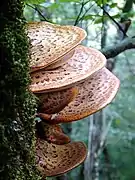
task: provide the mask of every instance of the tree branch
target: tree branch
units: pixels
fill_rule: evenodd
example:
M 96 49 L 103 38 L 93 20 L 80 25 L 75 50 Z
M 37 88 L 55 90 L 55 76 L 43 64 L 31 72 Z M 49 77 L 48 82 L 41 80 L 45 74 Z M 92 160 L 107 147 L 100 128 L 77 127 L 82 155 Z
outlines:
M 75 21 L 74 25 L 75 27 L 78 23 L 81 15 L 83 11 L 84 5 L 85 7 L 84 0 L 81 5 L 81 7 L 78 15 Z
M 26 4 L 27 6 L 33 9 L 38 12 L 38 14 L 42 17 L 44 21 L 50 22 L 52 22 L 48 20 L 41 12 L 37 7 L 33 7 L 33 6 L 27 3 Z
M 92 4 L 89 8 L 85 10 L 85 13 L 81 16 L 83 17 L 80 17 L 79 21 L 82 21 L 83 20 L 85 16 L 88 12 L 95 4 Z
M 116 20 L 106 11 L 104 7 L 101 7 L 99 8 L 103 9 L 104 13 L 114 22 L 122 33 L 123 33 L 124 37 L 128 37 L 125 31 L 124 30 Z
M 131 38 L 126 38 L 118 44 L 110 46 L 101 50 L 101 52 L 105 55 L 107 59 L 112 58 L 118 55 L 126 50 L 135 48 L 135 36 Z

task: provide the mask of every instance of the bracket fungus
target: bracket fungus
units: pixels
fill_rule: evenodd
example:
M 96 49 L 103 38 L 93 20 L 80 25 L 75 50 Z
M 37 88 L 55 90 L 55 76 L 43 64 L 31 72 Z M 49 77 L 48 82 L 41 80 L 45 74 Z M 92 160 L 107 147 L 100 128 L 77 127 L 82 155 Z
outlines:
M 72 50 L 63 56 L 59 59 L 58 60 L 58 61 L 46 67 L 45 70 L 52 70 L 57 68 L 65 64 L 66 64 L 67 61 L 72 57 L 73 57 L 74 53 L 75 53 L 75 49 Z
M 48 143 L 48 142 L 39 138 L 37 138 L 36 147 L 36 162 L 38 170 L 41 172 L 44 177 L 49 176 L 55 176 L 60 175 L 69 171 L 81 164 L 85 159 L 87 154 L 87 150 L 85 145 L 81 142 L 74 142 L 62 145 L 56 145 L 52 143 Z
M 60 111 L 72 101 L 76 97 L 78 93 L 78 89 L 75 87 L 73 87 L 65 90 L 54 92 L 38 94 L 36 94 L 39 99 L 39 104 L 37 112 L 40 112 L 50 114 L 58 113 Z
M 30 63 L 31 71 L 35 71 L 39 69 L 41 69 L 56 62 L 60 60 L 60 58 L 77 46 L 86 36 L 86 31 L 78 27 L 72 26 L 62 26 L 45 22 L 35 22 L 33 23 L 29 23 L 28 25 L 27 32 L 28 30 L 28 35 L 31 41 L 31 45 L 30 52 L 31 58 Z
M 31 41 L 30 56 L 30 66 L 31 70 L 30 74 L 32 81 L 29 88 L 39 99 L 39 106 L 37 112 L 37 116 L 43 120 L 36 123 L 36 163 L 39 170 L 42 173 L 43 177 L 60 175 L 67 172 L 77 166 L 85 160 L 87 152 L 85 145 L 81 142 L 70 142 L 70 138 L 65 134 L 58 123 L 62 123 L 80 120 L 81 119 L 98 111 L 108 105 L 114 98 L 118 90 L 120 82 L 118 78 L 105 68 L 106 62 L 105 56 L 99 51 L 93 48 L 89 48 L 78 44 L 86 37 L 86 32 L 80 28 L 72 26 L 62 26 L 44 22 L 37 22 L 28 24 L 28 35 Z
M 42 121 L 41 121 L 37 123 L 36 126 L 36 135 L 38 138 L 46 140 L 47 142 L 60 145 L 61 144 L 66 144 L 70 142 L 70 138 L 65 134 L 64 133 L 60 125 L 51 125 L 46 123 Z
M 119 81 L 117 77 L 113 75 L 110 71 L 105 68 L 103 68 L 89 77 L 85 82 L 81 83 L 76 86 L 77 87 L 79 92 L 75 99 L 67 106 L 61 111 L 54 116 L 54 114 L 50 115 L 50 114 L 39 113 L 38 116 L 46 121 L 53 124 L 58 123 L 68 122 L 75 121 L 81 119 L 98 111 L 104 107 L 112 101 L 116 94 L 119 87 Z
M 46 92 L 57 91 L 71 87 L 72 87 L 77 84 L 82 82 L 89 77 L 95 72 L 99 70 L 106 65 L 106 58 L 98 50 L 91 48 L 85 47 L 80 45 L 76 47 L 75 52 L 72 58 L 67 61 L 67 63 L 60 67 L 54 70 L 50 71 L 46 71 L 45 69 L 41 70 L 31 73 L 32 82 L 30 86 L 30 90 L 35 93 L 41 93 Z

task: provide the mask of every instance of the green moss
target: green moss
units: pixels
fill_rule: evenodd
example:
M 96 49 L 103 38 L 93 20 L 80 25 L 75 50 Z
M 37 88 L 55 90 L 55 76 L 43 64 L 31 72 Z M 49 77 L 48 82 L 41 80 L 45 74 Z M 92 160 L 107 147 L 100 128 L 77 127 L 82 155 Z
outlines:
M 25 22 L 23 18 L 23 1 L 19 0 L 2 0 L 0 7 L 0 72 L 0 180 L 37 180 L 41 179 L 36 170 L 35 163 L 35 130 L 34 132 L 35 127 L 34 116 L 36 109 L 36 102 L 34 97 L 28 90 L 28 86 L 30 82 L 29 73 L 28 53 L 29 45 L 26 33 L 25 32 Z

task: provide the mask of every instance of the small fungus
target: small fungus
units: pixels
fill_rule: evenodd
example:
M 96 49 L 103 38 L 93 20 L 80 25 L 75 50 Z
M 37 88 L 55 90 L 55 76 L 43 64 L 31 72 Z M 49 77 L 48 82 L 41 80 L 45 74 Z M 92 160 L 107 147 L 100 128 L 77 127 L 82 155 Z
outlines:
M 66 144 L 70 142 L 70 138 L 65 134 L 64 133 L 60 125 L 51 125 L 46 123 L 42 121 L 38 122 L 36 124 L 36 136 L 41 139 L 43 139 L 51 143 L 56 144 Z

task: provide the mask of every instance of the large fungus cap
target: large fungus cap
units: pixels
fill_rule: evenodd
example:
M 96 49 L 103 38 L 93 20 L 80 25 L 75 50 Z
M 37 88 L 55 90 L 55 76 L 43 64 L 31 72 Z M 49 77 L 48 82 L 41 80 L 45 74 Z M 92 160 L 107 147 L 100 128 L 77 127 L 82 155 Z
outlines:
M 103 108 L 111 102 L 115 96 L 118 90 L 119 86 L 119 79 L 115 76 L 108 70 L 106 68 L 102 68 L 102 69 L 95 73 L 88 79 L 84 82 L 77 85 L 79 92 L 77 97 L 67 106 L 61 111 L 59 113 L 50 115 L 41 113 L 38 114 L 40 118 L 53 124 L 64 122 L 66 122 L 75 121 L 83 118 L 96 112 Z
M 37 94 L 37 98 L 38 96 L 40 103 L 39 101 L 38 112 L 43 113 L 51 114 L 58 113 L 60 111 L 72 101 L 76 97 L 78 93 L 78 89 L 75 87 L 71 88 L 65 90 L 54 92 L 45 93 L 41 94 Z
M 66 144 L 70 142 L 70 138 L 65 134 L 64 133 L 60 125 L 56 125 L 56 124 L 54 125 L 48 124 L 42 121 L 41 121 L 37 123 L 36 126 L 36 136 L 41 139 L 43 139 L 51 143 L 56 144 Z
M 54 176 L 58 175 L 63 174 L 71 170 L 79 165 L 85 160 L 87 153 L 86 146 L 81 142 L 76 142 L 70 143 L 63 145 L 56 145 L 47 142 L 38 138 L 37 140 L 36 147 L 36 162 L 38 169 L 42 174 L 44 176 Z
M 41 69 L 59 60 L 58 58 L 62 57 L 64 55 L 79 44 L 80 44 L 82 40 L 86 37 L 86 32 L 82 29 L 78 27 L 74 26 L 64 26 L 53 24 L 46 22 L 35 22 L 33 23 L 29 23 L 28 26 L 28 35 L 30 38 L 31 42 L 31 46 L 30 51 L 31 59 L 30 63 L 31 71 L 35 71 L 39 69 Z
M 53 70 L 65 64 L 66 64 L 67 61 L 74 55 L 75 51 L 75 49 L 72 49 L 72 50 L 60 58 L 59 59 L 58 61 L 46 67 L 45 70 Z
M 84 81 L 86 79 L 90 76 L 95 72 L 104 67 L 106 63 L 106 59 L 102 53 L 95 49 L 86 47 L 79 45 L 76 49 L 74 54 L 72 58 L 64 65 L 62 67 L 55 69 L 57 70 L 50 71 L 42 70 L 35 72 L 31 74 L 32 82 L 30 86 L 30 90 L 35 93 L 48 92 L 53 91 L 57 91 L 71 87 L 74 85 Z

